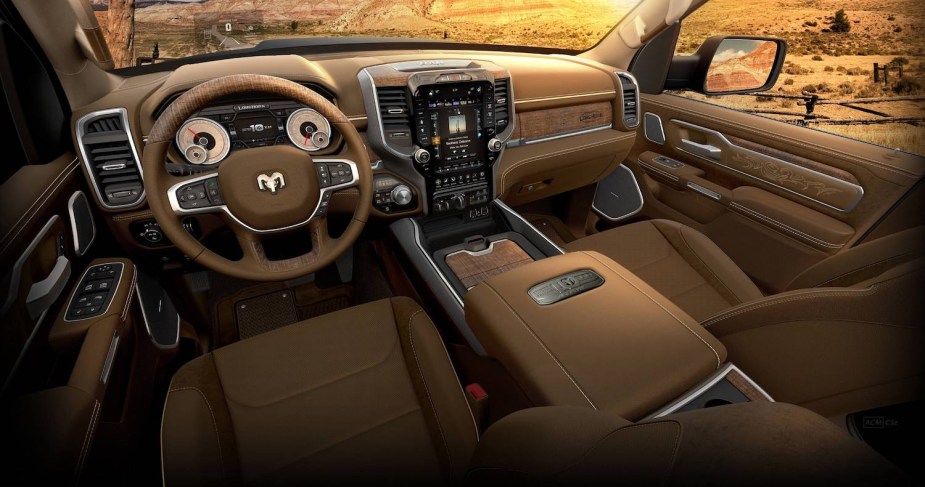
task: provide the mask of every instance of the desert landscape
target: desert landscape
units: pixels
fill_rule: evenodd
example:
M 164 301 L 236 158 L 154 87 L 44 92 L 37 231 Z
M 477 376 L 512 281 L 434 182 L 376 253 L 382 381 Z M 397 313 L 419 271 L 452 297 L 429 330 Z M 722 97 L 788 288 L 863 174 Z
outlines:
M 855 0 L 849 3 L 838 0 L 712 0 L 684 21 L 676 51 L 680 55 L 693 53 L 710 35 L 757 35 L 784 38 L 789 45 L 784 71 L 773 88 L 761 96 L 742 95 L 706 97 L 686 91 L 678 94 L 919 154 L 925 153 L 925 3 L 921 0 Z M 631 9 L 637 0 L 520 0 L 492 3 L 474 0 L 137 0 L 135 44 L 135 56 L 149 56 L 157 42 L 161 59 L 252 46 L 263 40 L 292 37 L 371 36 L 446 39 L 450 41 L 551 47 L 566 50 L 582 50 L 591 47 Z M 843 8 L 850 28 L 847 32 L 833 32 L 833 14 Z M 887 80 L 874 81 L 873 64 L 888 65 Z M 106 0 L 94 0 L 102 25 L 106 20 Z
M 693 53 L 710 35 L 750 35 L 777 37 L 787 41 L 788 51 L 783 71 L 774 87 L 763 96 L 738 95 L 709 97 L 689 92 L 673 92 L 679 95 L 753 112 L 757 114 L 917 154 L 925 154 L 925 63 L 925 3 L 920 0 L 855 0 L 849 3 L 835 0 L 711 0 L 683 22 L 675 54 L 682 55 Z M 832 22 L 835 12 L 843 8 L 851 26 L 849 32 L 832 32 Z M 887 80 L 874 82 L 873 64 L 889 67 Z M 807 120 L 804 94 L 825 101 L 814 106 L 811 118 Z M 888 118 L 913 120 L 907 123 L 876 123 Z M 904 76 L 898 76 L 900 65 Z M 866 100 L 885 100 L 872 103 Z

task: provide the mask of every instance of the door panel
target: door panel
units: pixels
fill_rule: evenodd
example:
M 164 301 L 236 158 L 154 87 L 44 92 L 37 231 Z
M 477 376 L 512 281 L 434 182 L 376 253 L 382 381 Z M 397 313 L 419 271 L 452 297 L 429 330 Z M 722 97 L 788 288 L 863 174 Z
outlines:
M 64 294 L 73 278 L 75 261 L 73 228 L 68 210 L 68 200 L 83 184 L 74 155 L 68 154 L 43 166 L 25 166 L 0 186 L 0 205 L 3 209 L 3 236 L 0 240 L 0 258 L 4 271 L 0 285 L 3 301 L 0 305 L 0 376 L 3 385 L 2 396 L 7 399 L 19 389 L 29 389 L 39 385 L 34 382 L 54 364 L 43 363 L 44 340 L 33 338 L 53 321 L 64 300 Z
M 712 239 L 766 291 L 779 292 L 805 268 L 856 243 L 925 173 L 925 158 L 685 98 L 663 94 L 644 96 L 642 105 L 648 119 L 660 119 L 664 143 L 656 123 L 647 124 L 655 137 L 639 136 L 627 164 L 638 174 L 647 202 L 642 214 L 649 217 L 674 219 L 699 229 Z

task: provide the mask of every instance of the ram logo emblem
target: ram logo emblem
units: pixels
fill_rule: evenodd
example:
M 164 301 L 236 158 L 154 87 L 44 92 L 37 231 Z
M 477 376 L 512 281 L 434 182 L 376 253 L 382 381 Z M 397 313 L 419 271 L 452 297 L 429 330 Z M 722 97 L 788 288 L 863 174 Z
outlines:
M 265 174 L 261 174 L 257 176 L 258 189 L 261 191 L 268 191 L 275 194 L 286 186 L 284 176 L 279 172 L 274 172 L 269 175 Z

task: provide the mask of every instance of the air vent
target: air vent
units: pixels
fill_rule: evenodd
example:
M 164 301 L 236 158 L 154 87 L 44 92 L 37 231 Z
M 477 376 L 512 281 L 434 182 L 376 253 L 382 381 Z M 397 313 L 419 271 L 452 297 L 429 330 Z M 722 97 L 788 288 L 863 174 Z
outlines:
M 496 130 L 500 132 L 504 131 L 507 127 L 509 123 L 510 104 L 512 104 L 510 86 L 510 80 L 506 78 L 495 79 L 495 110 Z
M 404 87 L 383 87 L 377 89 L 377 95 L 383 128 L 386 132 L 395 131 L 410 131 L 410 118 L 408 98 Z
M 622 108 L 624 125 L 628 128 L 634 128 L 638 126 L 639 120 L 638 114 L 639 112 L 639 92 L 638 85 L 633 77 L 627 73 L 615 73 L 621 82 L 623 97 L 623 104 Z
M 91 113 L 81 118 L 76 125 L 80 149 L 84 164 L 91 177 L 94 188 L 102 204 L 108 208 L 121 208 L 138 204 L 145 197 L 140 162 L 128 127 L 126 111 L 122 108 Z

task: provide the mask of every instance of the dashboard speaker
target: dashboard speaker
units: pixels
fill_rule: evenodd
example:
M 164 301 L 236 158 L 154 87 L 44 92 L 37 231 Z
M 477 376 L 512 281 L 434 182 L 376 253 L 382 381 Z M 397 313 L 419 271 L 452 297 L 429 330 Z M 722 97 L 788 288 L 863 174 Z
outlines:
M 594 211 L 610 221 L 620 221 L 638 213 L 643 208 L 643 199 L 640 189 L 633 173 L 627 166 L 621 165 L 597 184 L 592 205 Z
M 658 115 L 647 112 L 644 116 L 644 132 L 646 139 L 654 143 L 661 145 L 665 143 L 666 139 L 661 119 Z
M 81 191 L 76 191 L 70 198 L 68 202 L 68 209 L 71 225 L 71 230 L 74 241 L 74 249 L 77 256 L 82 256 L 87 252 L 95 239 L 96 233 L 95 225 L 93 215 L 86 195 Z

